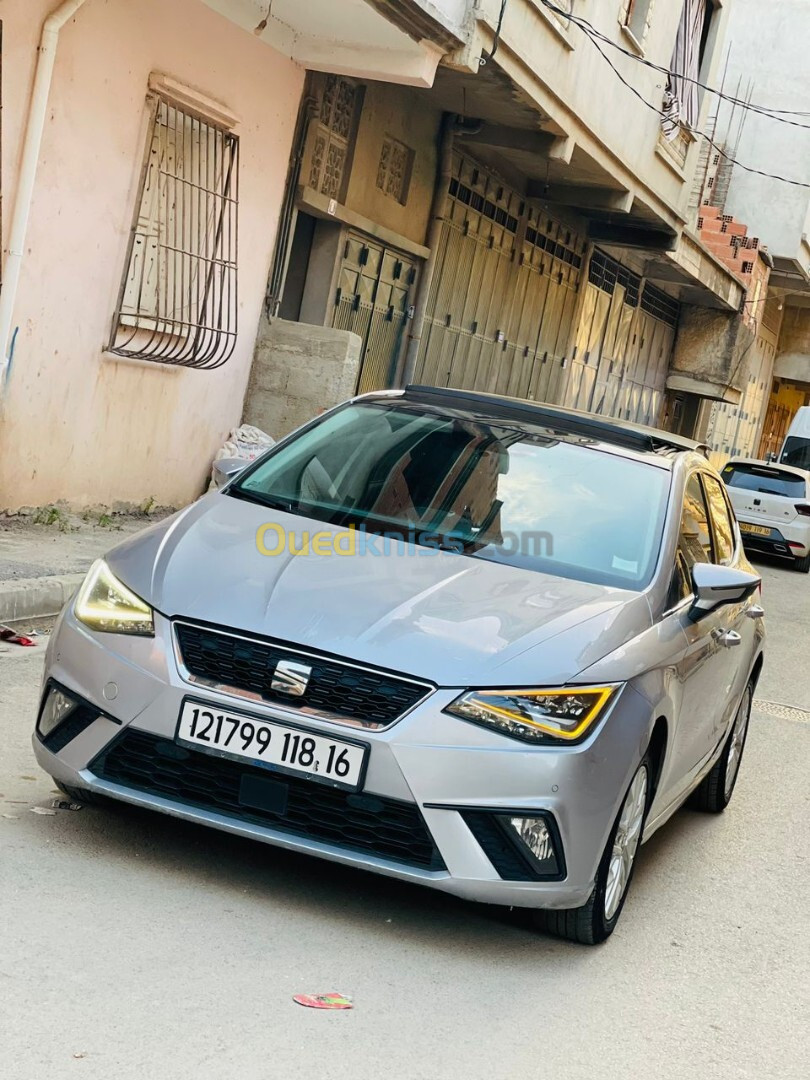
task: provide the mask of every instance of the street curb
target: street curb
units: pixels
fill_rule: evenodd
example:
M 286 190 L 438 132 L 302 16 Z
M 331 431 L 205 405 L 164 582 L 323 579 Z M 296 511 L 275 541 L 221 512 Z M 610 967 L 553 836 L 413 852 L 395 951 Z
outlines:
M 8 580 L 0 582 L 0 623 L 14 622 L 57 615 L 68 600 L 84 579 L 85 574 L 79 573 L 24 579 Z

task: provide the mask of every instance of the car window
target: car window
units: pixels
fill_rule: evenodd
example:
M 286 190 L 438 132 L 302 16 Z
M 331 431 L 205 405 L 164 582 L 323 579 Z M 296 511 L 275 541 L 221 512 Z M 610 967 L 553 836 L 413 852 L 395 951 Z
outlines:
M 729 514 L 728 506 L 720 483 L 716 478 L 708 474 L 703 474 L 703 480 L 708 501 L 716 546 L 716 561 L 726 565 L 731 562 L 735 545 L 733 524 Z
M 472 557 L 581 580 L 639 590 L 649 584 L 658 556 L 671 478 L 668 469 L 560 437 L 546 428 L 443 412 L 406 402 L 368 403 L 347 404 L 278 447 L 240 477 L 227 492 L 289 513 L 431 548 L 443 547 Z
M 752 491 L 762 494 L 779 495 L 791 498 L 805 498 L 807 485 L 805 478 L 775 467 L 763 465 L 744 465 L 731 462 L 724 467 L 721 475 L 727 486 Z
M 697 562 L 713 562 L 713 555 L 707 508 L 698 474 L 694 473 L 690 477 L 686 487 L 680 533 L 679 547 L 689 572 Z
M 803 437 L 791 436 L 786 439 L 780 460 L 785 464 L 804 469 L 810 470 L 810 439 Z

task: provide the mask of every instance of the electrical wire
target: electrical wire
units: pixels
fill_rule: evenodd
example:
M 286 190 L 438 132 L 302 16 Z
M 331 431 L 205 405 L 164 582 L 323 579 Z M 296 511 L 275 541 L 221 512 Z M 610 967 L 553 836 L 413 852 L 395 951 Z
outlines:
M 489 60 L 493 59 L 497 52 L 500 42 L 500 38 L 505 11 L 508 0 L 502 0 L 497 24 L 494 37 L 492 50 L 489 54 Z M 479 61 L 479 66 L 483 67 L 489 61 L 482 55 Z
M 692 136 L 702 137 L 718 154 L 743 171 L 805 189 L 810 189 L 810 183 L 767 172 L 744 164 L 729 153 L 704 131 L 684 125 Z M 668 119 L 666 113 L 648 101 L 638 89 L 630 82 L 624 76 L 601 47 L 598 40 L 583 27 L 579 26 L 585 36 L 597 50 L 622 83 L 649 109 L 654 112 L 663 120 Z M 563 12 L 548 0 L 540 0 L 544 5 L 554 12 Z M 642 59 L 631 53 L 626 53 L 635 60 Z M 565 15 L 571 22 L 575 21 L 575 17 Z M 666 73 L 675 74 L 665 69 L 661 69 Z M 681 78 L 680 74 L 673 77 Z
M 776 121 L 810 131 L 810 123 L 806 124 L 784 118 L 787 116 L 795 116 L 810 117 L 810 112 L 795 110 L 785 110 L 758 105 L 716 89 L 688 75 L 675 72 L 665 66 L 657 64 L 625 48 L 598 30 L 592 24 L 582 17 L 567 13 L 549 0 L 541 0 L 545 7 L 564 18 L 575 25 L 591 38 L 597 38 L 612 48 L 636 62 L 660 73 L 692 84 L 731 104 L 765 116 Z

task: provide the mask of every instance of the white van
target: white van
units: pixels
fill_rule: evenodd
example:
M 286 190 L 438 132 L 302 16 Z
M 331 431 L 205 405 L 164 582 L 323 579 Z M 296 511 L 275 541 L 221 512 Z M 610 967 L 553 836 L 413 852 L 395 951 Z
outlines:
M 810 406 L 804 406 L 799 408 L 788 430 L 779 458 L 780 463 L 806 470 L 810 470 Z

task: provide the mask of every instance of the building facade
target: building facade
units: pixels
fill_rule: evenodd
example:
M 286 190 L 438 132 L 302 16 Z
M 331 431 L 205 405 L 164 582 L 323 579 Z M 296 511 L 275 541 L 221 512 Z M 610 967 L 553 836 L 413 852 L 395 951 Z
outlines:
M 542 0 L 485 1 L 470 7 L 463 41 L 446 34 L 439 46 L 447 50 L 431 87 L 415 91 L 356 80 L 310 77 L 302 106 L 300 148 L 290 180 L 294 206 L 289 245 L 275 260 L 284 270 L 272 281 L 244 416 L 280 435 L 349 393 L 416 381 L 546 400 L 645 423 L 665 423 L 696 431 L 704 402 L 740 400 L 737 388 L 728 384 L 730 360 L 724 353 L 705 371 L 683 351 L 676 371 L 676 333 L 683 311 L 710 309 L 715 326 L 738 317 L 747 282 L 701 240 L 690 206 L 701 152 L 693 132 L 708 115 L 708 101 L 683 102 L 683 118 L 666 121 L 660 75 L 638 60 L 677 65 L 708 82 L 717 76 L 729 5 L 697 0 L 672 5 L 649 0 L 596 4 L 582 0 L 560 5 Z M 323 173 L 324 148 L 340 147 L 340 175 Z M 340 131 L 335 131 L 332 101 L 343 100 Z M 309 343 L 316 326 L 318 355 L 313 365 Z
M 40 95 L 43 30 L 54 0 L 7 0 L 3 7 L 3 286 L 0 295 L 0 334 L 5 342 L 0 409 L 0 509 L 47 503 L 185 503 L 201 491 L 213 452 L 241 418 L 278 437 L 353 393 L 414 382 L 463 387 L 547 401 L 709 438 L 718 459 L 760 443 L 769 406 L 789 412 L 786 372 L 802 365 L 807 335 L 785 275 L 803 275 L 803 240 L 778 251 L 749 211 L 736 179 L 701 135 L 723 124 L 703 85 L 718 85 L 735 52 L 732 17 L 747 0 L 323 0 L 176 0 L 170 7 L 155 0 L 66 0 L 32 179 L 30 149 Z
M 721 101 L 710 121 L 718 146 L 728 157 L 707 148 L 701 167 L 701 214 L 735 230 L 737 221 L 746 223 L 739 231 L 756 241 L 738 249 L 741 260 L 756 258 L 756 247 L 763 251 L 771 269 L 763 288 L 749 287 L 743 313 L 756 323 L 756 338 L 743 373 L 743 399 L 740 404 L 714 408 L 706 434 L 718 463 L 732 456 L 761 456 L 778 454 L 791 420 L 800 406 L 810 404 L 810 87 L 806 75 L 807 42 L 810 38 L 810 7 L 801 0 L 787 0 L 775 5 L 762 5 L 753 0 L 736 0 L 731 9 L 723 89 L 743 104 Z M 743 107 L 748 102 L 767 108 L 765 112 Z
M 64 500 L 75 505 L 156 502 L 180 506 L 200 493 L 214 452 L 241 417 L 277 232 L 283 214 L 287 168 L 307 71 L 330 65 L 350 74 L 419 86 L 431 83 L 442 51 L 430 42 L 421 44 L 389 19 L 384 7 L 359 0 L 279 0 L 271 6 L 254 0 L 4 0 L 2 7 L 2 290 L 0 294 L 0 510 Z M 452 22 L 454 0 L 432 6 Z

